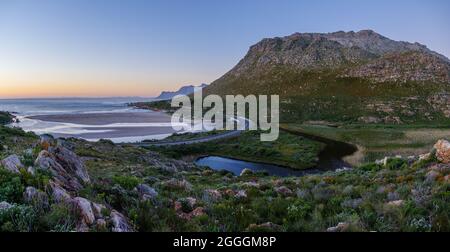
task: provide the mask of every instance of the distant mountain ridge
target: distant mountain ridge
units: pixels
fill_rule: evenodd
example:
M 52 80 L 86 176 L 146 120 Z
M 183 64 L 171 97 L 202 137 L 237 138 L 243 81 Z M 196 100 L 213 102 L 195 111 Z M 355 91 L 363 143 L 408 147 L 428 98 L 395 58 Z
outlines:
M 196 86 L 190 85 L 181 87 L 179 90 L 173 92 L 169 91 L 164 91 L 157 97 L 155 98 L 158 100 L 169 100 L 176 96 L 177 95 L 189 95 L 193 93 L 194 93 L 194 88 L 197 87 L 204 88 L 208 86 L 208 85 L 204 83 L 198 86 Z
M 393 122 L 418 122 L 420 113 L 431 111 L 424 116 L 426 121 L 443 119 L 450 114 L 450 60 L 444 56 L 429 49 L 423 44 L 395 41 L 370 30 L 363 30 L 358 32 L 308 33 L 296 33 L 285 37 L 267 38 L 252 46 L 242 60 L 232 69 L 205 89 L 205 93 L 222 95 L 233 94 L 279 94 L 282 99 L 282 117 L 296 121 L 313 120 Z M 411 98 L 417 103 L 415 108 L 405 101 Z M 439 96 L 439 105 L 430 101 Z M 378 109 L 377 104 L 382 107 L 390 109 Z M 364 120 L 370 118 L 375 120 Z

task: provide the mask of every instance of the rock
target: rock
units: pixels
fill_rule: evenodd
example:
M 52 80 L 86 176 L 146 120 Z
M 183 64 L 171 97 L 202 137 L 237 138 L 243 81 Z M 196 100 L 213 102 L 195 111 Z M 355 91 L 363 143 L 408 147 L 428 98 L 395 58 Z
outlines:
M 35 176 L 36 172 L 36 169 L 33 167 L 31 166 L 27 168 L 27 171 L 30 175 Z
M 84 164 L 78 156 L 74 153 L 66 148 L 60 146 L 56 148 L 53 152 L 58 162 L 59 163 L 67 170 L 69 174 L 74 175 L 80 179 L 85 183 L 89 183 L 90 182 L 90 178 L 88 174 Z
M 55 145 L 56 143 L 55 139 L 50 135 L 45 134 L 40 136 L 40 141 L 39 143 L 42 149 L 44 150 L 48 150 L 50 147 Z
M 242 199 L 247 198 L 247 194 L 245 190 L 240 190 L 236 193 L 235 198 Z
M 187 181 L 183 179 L 184 180 L 178 180 L 174 178 L 171 179 L 167 181 L 163 182 L 163 185 L 172 189 L 177 189 L 181 190 L 190 191 L 192 190 L 192 184 L 191 184 Z
M 92 203 L 92 209 L 94 213 L 95 218 L 98 219 L 100 219 L 104 217 L 103 212 L 107 210 L 106 206 L 93 202 Z M 98 220 L 97 221 L 98 224 Z
M 282 196 L 287 197 L 292 196 L 293 194 L 292 190 L 290 189 L 285 186 L 280 186 L 282 187 L 278 187 L 274 188 L 275 191 Z
M 242 170 L 240 174 L 240 176 L 245 176 L 254 174 L 253 173 L 253 171 L 247 168 L 246 168 Z
M 54 182 L 52 180 L 49 184 L 50 187 L 52 191 L 52 197 L 55 202 L 60 203 L 70 203 L 72 199 L 72 198 L 66 190 Z
M 204 208 L 202 207 L 198 207 L 192 211 L 190 215 L 193 217 L 197 217 L 205 215 Z
M 419 161 L 429 160 L 431 158 L 432 154 L 431 153 L 427 153 L 425 154 L 419 155 Z
M 82 184 L 90 181 L 85 168 L 82 164 L 80 159 L 73 153 L 61 147 L 57 147 L 54 151 L 53 148 L 49 148 L 51 152 L 43 150 L 39 153 L 38 157 L 35 162 L 35 166 L 39 169 L 47 170 L 51 172 L 54 177 L 53 179 L 61 186 L 70 191 L 76 192 L 83 188 Z M 55 154 L 52 153 L 56 150 Z
M 157 191 L 153 188 L 145 184 L 141 184 L 136 187 L 137 192 L 138 192 L 141 199 L 142 200 L 146 201 L 147 200 L 151 200 L 157 197 L 158 195 Z
M 250 188 L 260 188 L 260 184 L 256 182 L 250 181 L 252 182 L 246 182 L 242 184 L 244 186 Z
M 95 221 L 95 217 L 94 212 L 92 209 L 91 202 L 88 200 L 84 198 L 80 197 L 77 197 L 73 199 L 73 203 L 76 209 L 80 216 L 81 222 L 87 225 L 92 225 Z
M 113 209 L 110 215 L 110 219 L 113 227 L 112 226 L 112 231 L 115 232 L 133 232 L 133 230 L 131 226 L 128 222 L 124 215 Z
M 350 226 L 350 224 L 348 223 L 342 222 L 337 225 L 338 226 L 328 228 L 327 231 L 328 232 L 343 232 L 347 231 Z
M 282 227 L 271 222 L 266 222 L 268 223 L 258 224 L 260 225 L 255 224 L 251 224 L 247 229 L 248 232 L 280 232 L 282 231 Z
M 48 197 L 46 193 L 39 191 L 36 188 L 32 187 L 28 187 L 25 189 L 24 196 L 24 201 L 27 203 L 31 203 L 45 208 L 49 206 Z
M 13 207 L 13 205 L 8 203 L 4 201 L 2 202 L 0 202 L 0 211 L 7 210 L 8 210 Z
M 404 204 L 404 200 L 398 200 L 394 201 L 391 201 L 385 204 L 388 206 L 391 207 L 399 207 L 403 205 Z
M 204 191 L 203 196 L 203 200 L 206 202 L 210 203 L 220 201 L 222 198 L 222 194 L 217 190 L 212 189 L 208 189 Z
M 23 168 L 23 166 L 18 156 L 16 155 L 12 155 L 0 161 L 1 165 L 7 170 L 13 173 L 20 173 L 19 169 L 22 168 Z
M 434 146 L 434 147 L 436 150 L 436 157 L 439 161 L 443 163 L 448 164 L 450 163 L 450 142 L 446 140 L 439 140 Z

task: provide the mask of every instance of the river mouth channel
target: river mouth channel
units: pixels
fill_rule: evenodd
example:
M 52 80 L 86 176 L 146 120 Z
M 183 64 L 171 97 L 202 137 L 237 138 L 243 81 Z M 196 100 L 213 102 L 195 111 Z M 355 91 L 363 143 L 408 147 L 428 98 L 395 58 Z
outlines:
M 353 154 L 359 149 L 355 146 L 344 142 L 341 142 L 313 135 L 299 132 L 286 130 L 287 132 L 294 134 L 316 141 L 324 143 L 326 146 L 319 155 L 319 160 L 317 166 L 309 169 L 301 170 L 296 170 L 286 167 L 271 164 L 252 162 L 216 156 L 208 156 L 197 159 L 195 163 L 200 166 L 205 166 L 215 170 L 226 170 L 238 176 L 244 169 L 249 169 L 255 172 L 265 172 L 271 176 L 287 177 L 292 176 L 296 176 L 298 177 L 307 175 L 318 174 L 328 171 L 334 171 L 340 169 L 350 168 L 351 165 L 342 160 L 345 157 Z

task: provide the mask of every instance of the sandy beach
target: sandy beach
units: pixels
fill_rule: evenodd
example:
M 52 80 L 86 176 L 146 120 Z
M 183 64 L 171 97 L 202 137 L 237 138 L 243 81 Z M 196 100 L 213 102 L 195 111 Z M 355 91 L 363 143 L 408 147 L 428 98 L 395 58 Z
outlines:
M 175 132 L 170 125 L 171 117 L 165 113 L 152 111 L 144 112 L 131 112 L 107 113 L 94 113 L 72 114 L 39 115 L 26 117 L 25 120 L 47 123 L 47 127 L 40 130 L 42 132 L 48 132 L 56 137 L 74 137 L 88 139 L 88 140 L 107 139 L 116 140 L 121 142 L 129 140 L 130 142 L 139 141 L 147 139 L 158 139 Z

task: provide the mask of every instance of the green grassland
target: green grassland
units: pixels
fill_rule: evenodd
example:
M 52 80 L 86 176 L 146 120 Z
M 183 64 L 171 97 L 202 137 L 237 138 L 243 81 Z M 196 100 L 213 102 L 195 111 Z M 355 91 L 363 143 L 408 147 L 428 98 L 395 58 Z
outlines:
M 260 142 L 260 136 L 261 132 L 257 131 L 248 131 L 235 138 L 214 141 L 185 146 L 151 147 L 152 150 L 158 151 L 174 158 L 179 158 L 187 156 L 196 156 L 215 155 L 225 157 L 234 158 L 242 160 L 267 163 L 290 167 L 294 169 L 304 169 L 313 167 L 317 162 L 317 158 L 324 145 L 318 142 L 307 139 L 303 137 L 294 135 L 286 132 L 281 132 L 277 141 L 271 142 Z

